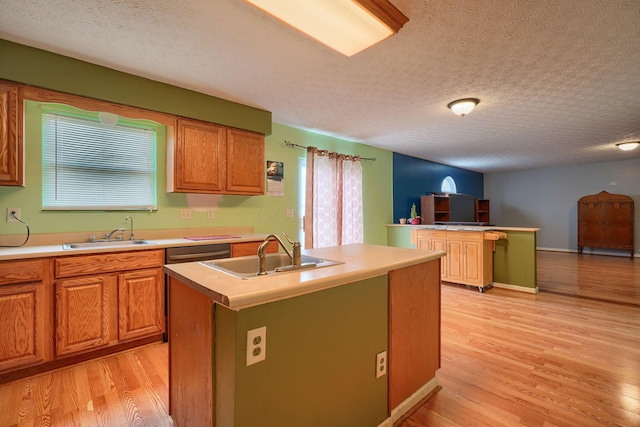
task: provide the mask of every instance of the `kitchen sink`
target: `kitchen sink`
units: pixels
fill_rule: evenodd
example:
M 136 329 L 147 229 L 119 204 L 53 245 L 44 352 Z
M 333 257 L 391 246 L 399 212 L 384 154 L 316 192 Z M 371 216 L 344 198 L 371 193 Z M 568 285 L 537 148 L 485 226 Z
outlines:
M 63 250 L 76 249 L 89 249 L 93 248 L 116 247 L 122 247 L 143 245 L 154 244 L 154 242 L 150 242 L 146 240 L 111 240 L 107 241 L 90 241 L 86 242 L 64 243 L 62 245 Z
M 232 276 L 243 279 L 250 279 L 271 276 L 269 275 L 280 274 L 302 270 L 322 268 L 340 264 L 343 262 L 329 260 L 305 255 L 301 255 L 301 266 L 292 266 L 291 259 L 287 254 L 279 253 L 265 254 L 265 269 L 266 275 L 258 275 L 259 267 L 259 259 L 257 255 L 219 260 L 206 261 L 202 261 L 201 264 Z

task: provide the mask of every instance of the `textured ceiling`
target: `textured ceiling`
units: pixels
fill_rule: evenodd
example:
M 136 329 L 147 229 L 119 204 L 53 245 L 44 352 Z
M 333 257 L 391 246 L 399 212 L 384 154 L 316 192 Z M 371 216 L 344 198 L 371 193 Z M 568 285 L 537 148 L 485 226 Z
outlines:
M 390 0 L 410 19 L 397 35 L 348 59 L 239 0 L 0 0 L 0 38 L 21 43 L 271 111 L 274 122 L 335 136 L 421 158 L 482 172 L 587 163 L 640 157 L 640 150 L 621 152 L 614 143 L 640 138 L 640 0 Z M 453 114 L 445 107 L 451 100 L 472 96 L 482 100 L 474 112 L 463 118 Z

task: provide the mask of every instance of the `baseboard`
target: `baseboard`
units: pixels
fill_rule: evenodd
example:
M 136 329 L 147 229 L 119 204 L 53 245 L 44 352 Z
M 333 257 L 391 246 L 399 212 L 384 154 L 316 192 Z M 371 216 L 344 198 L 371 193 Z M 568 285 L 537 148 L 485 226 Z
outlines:
M 536 294 L 539 292 L 539 288 L 537 286 L 533 288 L 509 284 L 506 284 L 497 282 L 493 282 L 493 286 L 497 288 L 501 288 L 516 291 L 528 293 L 532 293 Z
M 630 250 L 615 250 L 617 252 L 607 251 L 587 249 L 582 250 L 584 255 L 595 255 L 610 256 L 623 257 L 630 258 Z M 573 253 L 578 254 L 577 249 L 548 248 L 542 247 L 536 247 L 537 252 L 538 251 L 554 252 Z M 638 253 L 634 254 L 634 259 L 636 259 L 635 255 Z
M 438 378 L 435 376 L 391 411 L 391 417 L 384 421 L 379 427 L 390 427 L 407 415 L 413 408 L 427 400 L 435 392 L 441 388 L 439 385 Z
M 536 250 L 539 251 L 560 252 L 571 253 L 577 253 L 577 250 L 573 249 L 554 248 L 536 247 Z

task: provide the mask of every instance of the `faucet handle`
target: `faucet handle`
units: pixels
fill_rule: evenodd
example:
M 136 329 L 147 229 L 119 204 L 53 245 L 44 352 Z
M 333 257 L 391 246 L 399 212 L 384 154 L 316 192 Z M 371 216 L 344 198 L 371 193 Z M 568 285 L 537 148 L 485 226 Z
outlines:
M 286 232 L 281 233 L 283 234 L 283 235 L 289 243 L 293 245 L 294 243 L 295 242 L 291 240 L 291 239 Z

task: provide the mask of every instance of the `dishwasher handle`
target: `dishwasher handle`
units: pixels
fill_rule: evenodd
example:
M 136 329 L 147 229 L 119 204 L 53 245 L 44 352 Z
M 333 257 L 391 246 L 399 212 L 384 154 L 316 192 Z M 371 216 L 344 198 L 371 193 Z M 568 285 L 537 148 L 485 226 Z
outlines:
M 209 257 L 226 258 L 230 256 L 230 250 L 226 250 L 222 251 L 208 252 L 196 253 L 184 254 L 168 255 L 168 262 L 175 261 L 182 261 L 192 259 L 198 259 L 204 257 Z

